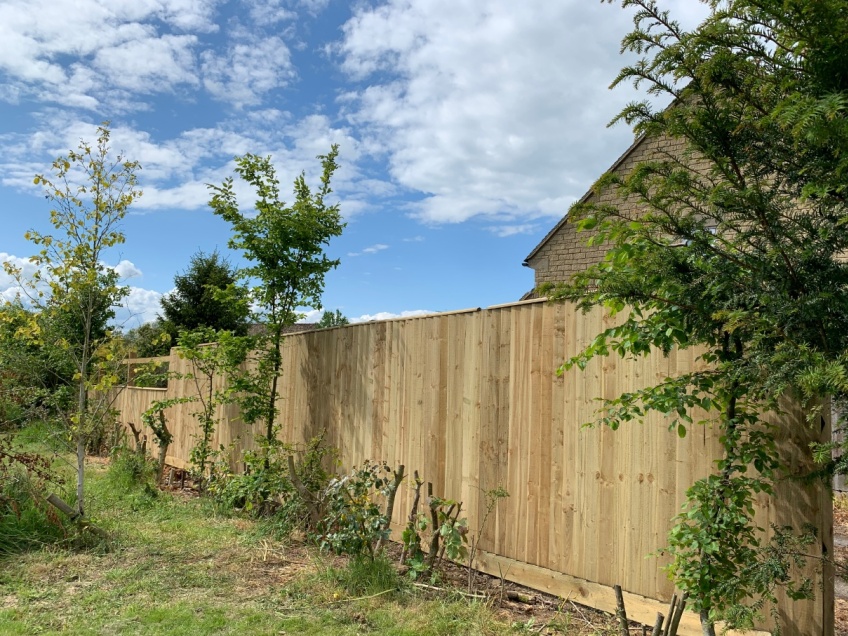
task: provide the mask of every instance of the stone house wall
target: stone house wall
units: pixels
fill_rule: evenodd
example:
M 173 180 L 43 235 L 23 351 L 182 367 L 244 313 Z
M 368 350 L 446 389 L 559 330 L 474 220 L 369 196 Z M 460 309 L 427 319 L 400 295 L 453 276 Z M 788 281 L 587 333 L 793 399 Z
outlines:
M 578 232 L 575 223 L 569 222 L 567 214 L 549 233 L 530 254 L 523 264 L 535 271 L 535 286 L 545 283 L 565 281 L 573 275 L 602 260 L 608 248 L 604 245 L 587 246 L 587 241 L 592 235 L 588 232 Z M 683 154 L 685 147 L 685 141 L 662 138 L 639 138 L 611 167 L 609 171 L 624 175 L 629 173 L 640 162 L 669 154 L 679 156 Z M 614 203 L 625 213 L 638 213 L 639 203 L 632 197 L 623 200 L 620 195 L 611 189 L 607 189 L 598 196 L 590 190 L 579 202 Z M 525 298 L 533 297 L 531 292 Z

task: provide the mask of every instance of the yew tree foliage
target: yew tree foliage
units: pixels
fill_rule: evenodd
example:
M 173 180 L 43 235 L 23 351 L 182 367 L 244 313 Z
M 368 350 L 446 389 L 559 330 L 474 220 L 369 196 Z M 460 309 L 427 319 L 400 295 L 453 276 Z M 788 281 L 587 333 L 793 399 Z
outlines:
M 236 158 L 236 174 L 256 190 L 255 213 L 244 214 L 239 209 L 231 177 L 220 186 L 209 186 L 213 194 L 210 204 L 212 211 L 231 225 L 233 233 L 228 246 L 239 251 L 250 264 L 238 272 L 250 287 L 249 298 L 253 309 L 252 320 L 265 326 L 257 339 L 254 369 L 235 379 L 237 388 L 241 393 L 240 404 L 245 422 L 265 422 L 265 438 L 270 445 L 274 440 L 278 381 L 282 372 L 280 348 L 285 328 L 299 320 L 298 309 L 306 307 L 320 308 L 326 273 L 337 266 L 340 261 L 328 258 L 324 251 L 331 238 L 340 235 L 344 226 L 337 203 L 331 204 L 326 200 L 332 192 L 330 180 L 337 167 L 338 146 L 333 145 L 329 153 L 320 157 L 322 168 L 319 187 L 313 193 L 301 172 L 294 182 L 294 201 L 288 206 L 281 198 L 280 185 L 271 158 L 249 154 Z
M 216 250 L 209 254 L 200 251 L 192 255 L 189 266 L 183 273 L 174 277 L 174 291 L 161 299 L 163 329 L 171 336 L 172 342 L 176 344 L 180 330 L 190 331 L 203 327 L 230 331 L 238 335 L 245 335 L 247 331 L 247 309 L 245 303 L 221 296 L 221 292 L 234 287 L 237 282 L 236 270 Z
M 710 15 L 699 27 L 687 32 L 653 0 L 623 0 L 623 6 L 635 11 L 634 30 L 623 39 L 623 50 L 636 53 L 640 59 L 620 72 L 613 85 L 630 82 L 648 93 L 646 100 L 628 104 L 616 119 L 630 124 L 638 135 L 685 141 L 684 152 L 668 150 L 640 163 L 628 174 L 605 174 L 595 186 L 596 192 L 610 187 L 642 204 L 639 216 L 627 216 L 615 205 L 592 203 L 574 205 L 568 216 L 597 243 L 611 246 L 605 260 L 552 291 L 554 298 L 575 300 L 584 310 L 599 305 L 614 313 L 627 311 L 623 324 L 605 331 L 565 366 L 582 366 L 597 355 L 641 356 L 656 350 L 702 346 L 709 367 L 606 402 L 600 419 L 614 428 L 653 410 L 674 415 L 672 427 L 685 436 L 694 406 L 712 411 L 721 429 L 725 453 L 712 477 L 690 489 L 688 505 L 671 536 L 672 575 L 690 593 L 707 629 L 718 618 L 730 618 L 739 626 L 749 625 L 760 608 L 755 602 L 743 607 L 746 596 L 771 594 L 774 586 L 791 583 L 786 567 L 770 578 L 751 574 L 751 558 L 771 559 L 756 532 L 751 532 L 753 494 L 771 490 L 784 465 L 761 413 L 779 410 L 779 398 L 790 394 L 809 404 L 810 425 L 820 426 L 815 401 L 829 395 L 843 400 L 848 393 L 848 231 L 848 19 L 844 0 L 709 0 Z

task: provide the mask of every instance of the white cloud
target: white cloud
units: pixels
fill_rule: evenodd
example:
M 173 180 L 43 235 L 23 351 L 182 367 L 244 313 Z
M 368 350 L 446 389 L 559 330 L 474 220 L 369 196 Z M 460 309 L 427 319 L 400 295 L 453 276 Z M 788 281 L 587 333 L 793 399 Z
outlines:
M 3 252 L 0 252 L 0 288 L 5 288 L 15 283 L 16 279 L 8 274 L 3 266 L 3 263 L 9 263 L 14 267 L 20 270 L 22 279 L 26 280 L 30 280 L 39 267 L 28 258 L 24 258 Z
M 131 329 L 156 319 L 157 314 L 161 309 L 160 301 L 163 295 L 159 292 L 130 285 L 128 297 L 124 299 L 122 307 L 116 308 L 115 324 L 124 329 Z
M 107 77 L 112 86 L 142 93 L 155 92 L 163 86 L 172 87 L 182 83 L 197 84 L 194 67 L 193 49 L 197 43 L 197 37 L 189 35 L 167 35 L 159 36 L 153 32 L 141 38 L 123 42 L 114 46 L 100 48 L 93 57 L 93 68 Z M 92 80 L 85 88 L 95 84 Z
M 3 252 L 0 252 L 0 298 L 10 302 L 16 300 L 19 296 L 26 301 L 27 295 L 35 293 L 30 287 L 34 275 L 40 268 L 28 258 L 24 258 Z M 20 276 L 14 276 L 7 273 L 3 264 L 8 263 L 18 270 Z
M 480 216 L 506 221 L 561 216 L 633 138 L 625 126 L 606 132 L 605 125 L 635 93 L 627 87 L 611 94 L 605 89 L 624 62 L 618 55 L 620 37 L 631 29 L 629 12 L 583 0 L 545 0 L 466 2 L 447 0 L 389 0 L 378 5 L 360 4 L 343 28 L 344 38 L 336 49 L 343 69 L 364 87 L 341 96 L 340 104 L 349 120 L 364 127 L 388 152 L 390 172 L 399 185 L 427 194 L 412 214 L 428 223 L 453 223 Z M 677 0 L 672 8 L 686 7 L 684 16 L 689 23 L 705 13 L 704 7 Z
M 421 242 L 426 241 L 424 237 L 420 235 L 416 235 L 418 236 L 403 239 L 404 242 Z
M 359 256 L 363 254 L 374 254 L 389 248 L 389 245 L 379 243 L 365 248 L 360 252 L 349 252 L 347 255 L 350 257 L 355 257 Z
M 204 87 L 217 99 L 230 102 L 238 108 L 258 104 L 264 94 L 274 89 L 286 86 L 296 75 L 288 47 L 279 37 L 263 37 L 242 32 L 225 52 L 220 53 L 210 50 L 204 51 L 202 55 L 202 70 Z
M 302 317 L 296 323 L 303 324 L 308 324 L 315 323 L 319 321 L 323 314 L 323 310 L 311 309 L 313 310 L 307 310 L 302 313 Z
M 429 310 L 407 310 L 399 313 L 385 312 L 380 312 L 373 314 L 364 314 L 358 317 L 349 319 L 351 323 L 369 322 L 372 321 L 388 320 L 398 318 L 409 318 L 423 316 L 435 313 L 437 313 Z
M 210 195 L 206 184 L 221 184 L 224 179 L 233 175 L 233 157 L 247 153 L 273 156 L 284 200 L 292 201 L 289 194 L 293 180 L 302 170 L 306 171 L 307 182 L 313 187 L 317 185 L 320 167 L 315 157 L 328 152 L 333 143 L 340 144 L 339 169 L 333 179 L 333 189 L 343 201 L 342 213 L 347 217 L 372 207 L 373 198 L 393 193 L 393 186 L 377 179 L 362 179 L 357 163 L 365 154 L 360 143 L 351 130 L 337 127 L 326 116 L 316 115 L 292 122 L 287 114 L 271 109 L 264 109 L 244 117 L 223 121 L 217 127 L 189 128 L 170 138 L 155 139 L 151 133 L 128 125 L 112 126 L 111 147 L 122 151 L 126 157 L 139 161 L 143 168 L 138 176 L 144 195 L 133 204 L 133 210 L 190 209 L 206 208 Z M 93 140 L 96 135 L 96 126 L 70 114 L 57 112 L 43 120 L 35 132 L 0 135 L 4 151 L 0 164 L 0 184 L 35 193 L 42 191 L 32 183 L 33 174 L 40 172 L 57 156 L 77 147 L 80 139 Z M 255 196 L 250 187 L 237 180 L 235 186 L 240 205 L 248 210 Z
M 105 3 L 98 0 L 8 0 L 0 5 L 0 73 L 7 75 L 4 83 L 13 88 L 3 91 L 7 97 L 19 98 L 22 94 L 34 94 L 40 99 L 76 107 L 95 109 L 107 102 L 112 108 L 137 108 L 143 106 L 125 92 L 153 93 L 170 91 L 179 83 L 196 83 L 195 51 L 199 35 L 218 30 L 213 20 L 218 0 L 115 0 Z
M 137 268 L 135 264 L 128 260 L 124 259 L 119 262 L 114 268 L 115 271 L 121 279 L 126 279 L 141 276 L 142 274 L 141 270 Z
M 163 295 L 156 291 L 130 286 L 129 291 L 129 296 L 122 301 L 122 305 L 116 308 L 116 316 L 115 321 L 119 326 L 130 328 L 155 319 L 156 315 L 160 308 L 159 301 Z M 0 251 L 0 298 L 7 301 L 14 301 L 20 292 L 25 302 L 27 294 L 35 293 L 29 286 L 26 292 L 20 287 L 16 278 L 7 274 L 2 266 L 2 262 L 8 262 L 21 270 L 21 282 L 28 286 L 39 267 L 29 259 L 19 257 Z M 131 261 L 123 259 L 112 269 L 123 279 L 140 276 L 141 272 Z
M 295 5 L 304 8 L 315 16 L 326 8 L 329 4 L 330 0 L 290 0 Z
M 269 25 L 294 19 L 298 16 L 295 12 L 285 8 L 283 0 L 249 0 L 246 2 L 249 14 L 253 22 L 260 25 Z
M 506 237 L 523 234 L 531 234 L 535 232 L 539 229 L 539 224 L 528 224 L 504 225 L 491 226 L 487 229 L 499 237 Z

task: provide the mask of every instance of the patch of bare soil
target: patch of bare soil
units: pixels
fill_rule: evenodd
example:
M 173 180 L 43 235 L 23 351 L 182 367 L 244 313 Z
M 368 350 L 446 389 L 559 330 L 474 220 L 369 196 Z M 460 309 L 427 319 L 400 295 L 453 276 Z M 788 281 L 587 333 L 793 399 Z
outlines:
M 835 601 L 835 632 L 836 636 L 848 636 L 848 600 L 838 598 Z
M 584 636 L 594 636 L 619 634 L 618 625 L 613 616 L 568 600 L 553 596 L 480 572 L 475 572 L 471 592 L 468 586 L 468 568 L 448 561 L 442 561 L 438 567 L 438 585 L 430 585 L 425 582 L 415 584 L 423 593 L 442 594 L 459 594 L 468 598 L 475 598 L 489 603 L 495 610 L 497 616 L 503 621 L 530 632 L 543 635 L 564 634 Z M 392 543 L 386 548 L 389 559 L 399 562 L 402 549 L 400 545 Z
M 835 602 L 835 635 L 840 636 L 848 636 L 848 592 L 848 580 L 844 577 L 848 570 L 848 495 L 844 493 L 835 493 L 833 514 L 834 520 L 834 558 L 837 565 L 836 597 Z

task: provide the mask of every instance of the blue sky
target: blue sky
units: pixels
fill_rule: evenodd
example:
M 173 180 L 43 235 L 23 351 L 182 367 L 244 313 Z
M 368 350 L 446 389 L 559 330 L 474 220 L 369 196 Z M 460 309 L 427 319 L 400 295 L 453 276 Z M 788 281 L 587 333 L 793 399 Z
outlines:
M 327 278 L 323 306 L 357 320 L 497 304 L 517 300 L 533 285 L 532 272 L 521 262 L 542 237 L 633 140 L 627 127 L 605 125 L 636 94 L 629 88 L 606 89 L 620 67 L 619 41 L 631 26 L 630 15 L 618 6 L 586 0 L 390 0 L 386 2 L 311 0 L 0 0 L 0 259 L 24 263 L 35 249 L 22 238 L 28 228 L 47 230 L 49 206 L 31 178 L 83 139 L 94 141 L 96 124 L 111 120 L 113 148 L 142 163 L 140 184 L 145 193 L 122 225 L 128 241 L 109 256 L 133 291 L 120 320 L 129 328 L 156 316 L 159 300 L 195 252 L 218 250 L 239 264 L 227 248 L 228 227 L 208 210 L 207 183 L 219 184 L 232 173 L 234 156 L 249 152 L 273 156 L 282 183 L 289 184 L 301 169 L 314 181 L 319 165 L 315 157 L 339 143 L 341 168 L 332 183 L 348 225 L 327 251 L 342 262 Z M 666 2 L 684 24 L 691 24 L 706 12 L 692 0 Z M 0 294 L 11 297 L 15 284 L 0 272 Z M 249 189 L 238 189 L 243 209 L 251 204 Z

